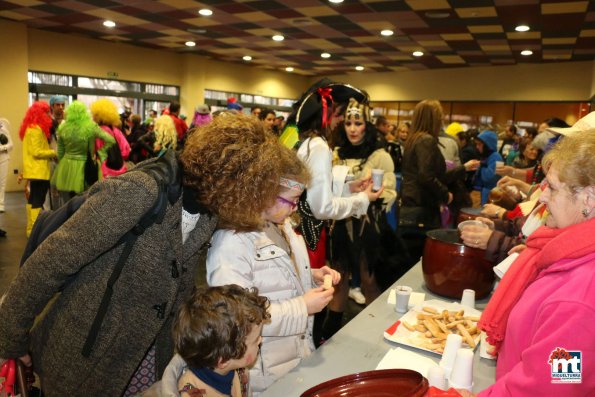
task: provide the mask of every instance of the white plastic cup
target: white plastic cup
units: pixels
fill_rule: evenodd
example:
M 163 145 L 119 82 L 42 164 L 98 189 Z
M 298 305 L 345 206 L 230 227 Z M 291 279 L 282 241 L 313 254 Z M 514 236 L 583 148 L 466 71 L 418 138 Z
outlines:
M 475 291 L 471 289 L 465 289 L 463 292 L 461 301 L 461 305 L 472 308 L 475 308 Z
M 445 373 L 443 368 L 439 366 L 435 366 L 429 368 L 427 376 L 428 382 L 430 387 L 435 387 L 441 390 L 447 390 L 447 385 Z
M 474 354 L 472 349 L 461 348 L 457 350 L 455 360 L 449 379 L 449 387 L 457 389 L 464 389 L 471 392 L 473 385 L 473 362 Z
M 396 298 L 395 311 L 401 313 L 406 313 L 408 310 L 408 305 L 410 296 L 412 292 L 412 288 L 408 286 L 397 286 L 395 289 Z
M 504 165 L 504 161 L 496 161 L 496 168 L 501 167 L 505 166 Z
M 447 337 L 444 351 L 441 359 L 439 363 L 440 367 L 442 367 L 445 373 L 446 378 L 449 378 L 454 364 L 457 352 L 462 346 L 462 337 L 457 334 L 449 334 Z
M 382 187 L 384 172 L 384 170 L 380 169 L 372 169 L 371 173 L 372 171 L 373 190 L 376 191 L 380 190 Z

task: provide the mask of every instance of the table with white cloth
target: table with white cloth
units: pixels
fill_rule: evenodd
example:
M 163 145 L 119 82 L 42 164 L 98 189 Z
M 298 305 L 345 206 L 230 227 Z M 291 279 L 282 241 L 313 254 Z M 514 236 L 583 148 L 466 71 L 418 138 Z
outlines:
M 406 285 L 412 287 L 414 292 L 426 293 L 425 300 L 436 299 L 452 302 L 454 300 L 439 296 L 428 290 L 423 279 L 421 260 L 390 288 L 385 291 L 371 304 L 363 310 L 330 339 L 286 375 L 281 378 L 262 394 L 263 397 L 283 397 L 299 396 L 306 390 L 323 382 L 342 376 L 376 369 L 377 365 L 390 350 L 399 347 L 418 354 L 439 363 L 439 355 L 411 347 L 398 344 L 384 339 L 383 331 L 393 324 L 403 314 L 395 312 L 394 306 L 387 303 L 390 290 L 398 285 Z M 479 357 L 480 347 L 476 347 L 474 358 L 474 392 L 479 392 L 494 383 L 496 361 Z M 476 307 L 479 311 L 484 309 L 488 299 L 476 301 Z

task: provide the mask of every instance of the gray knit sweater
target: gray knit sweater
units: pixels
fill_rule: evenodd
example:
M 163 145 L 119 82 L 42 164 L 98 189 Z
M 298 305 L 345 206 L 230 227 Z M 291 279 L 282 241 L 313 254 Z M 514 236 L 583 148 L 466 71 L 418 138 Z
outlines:
M 132 228 L 151 207 L 158 193 L 157 182 L 146 173 L 131 171 L 123 175 L 108 179 L 94 186 L 87 201 L 62 227 L 43 242 L 28 260 L 10 286 L 0 307 L 0 357 L 17 357 L 31 351 L 36 372 L 40 375 L 46 397 L 83 396 L 120 396 L 150 346 L 155 342 L 159 376 L 173 355 L 171 324 L 175 310 L 192 291 L 199 262 L 199 250 L 209 239 L 217 223 L 216 216 L 203 215 L 183 246 L 181 230 L 182 198 L 168 207 L 163 224 L 154 224 L 140 236 L 114 288 L 113 295 L 90 357 L 83 357 L 81 351 L 104 292 L 107 281 L 122 250 L 122 245 L 112 248 L 122 235 Z M 56 299 L 52 299 L 70 276 L 74 276 Z

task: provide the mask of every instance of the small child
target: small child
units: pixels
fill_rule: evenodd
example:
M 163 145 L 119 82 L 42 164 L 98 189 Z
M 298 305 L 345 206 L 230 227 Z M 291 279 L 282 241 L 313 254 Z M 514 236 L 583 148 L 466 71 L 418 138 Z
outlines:
M 271 300 L 271 321 L 263 327 L 263 342 L 257 362 L 250 370 L 251 387 L 256 397 L 276 380 L 290 371 L 314 350 L 312 331 L 314 314 L 320 312 L 332 300 L 335 285 L 340 282 L 340 274 L 326 266 L 319 269 L 311 269 L 305 244 L 302 236 L 296 234 L 288 218 L 295 209 L 309 179 L 309 173 L 306 167 L 290 150 L 283 154 L 283 176 L 279 182 L 281 189 L 276 201 L 261 215 L 265 222 L 261 230 L 249 232 L 226 229 L 218 230 L 213 236 L 207 258 L 207 282 L 211 285 L 221 285 L 233 283 L 246 287 L 255 287 Z M 325 276 L 327 280 L 327 288 L 323 287 Z
M 143 394 L 144 397 L 154 396 L 173 397 L 215 397 L 222 396 L 245 397 L 250 395 L 249 388 L 248 375 L 244 368 L 251 366 L 256 360 L 262 338 L 261 333 L 264 322 L 270 318 L 268 311 L 269 302 L 267 298 L 259 295 L 257 288 L 245 289 L 235 284 L 216 287 L 203 287 L 196 290 L 189 300 L 180 307 L 175 320 L 173 330 L 173 340 L 177 353 L 165 370 L 162 381 L 157 383 Z

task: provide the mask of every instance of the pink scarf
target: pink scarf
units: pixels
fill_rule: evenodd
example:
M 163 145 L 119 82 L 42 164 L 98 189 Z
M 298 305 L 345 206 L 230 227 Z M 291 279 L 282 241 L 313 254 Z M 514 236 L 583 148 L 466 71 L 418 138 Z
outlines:
M 487 341 L 494 346 L 498 352 L 506 332 L 506 327 L 510 313 L 525 290 L 538 276 L 540 272 L 555 263 L 565 259 L 576 259 L 595 252 L 595 218 L 587 221 L 560 229 L 542 226 L 530 235 L 526 242 L 527 247 L 514 262 L 504 276 L 482 315 L 478 327 L 487 333 Z

